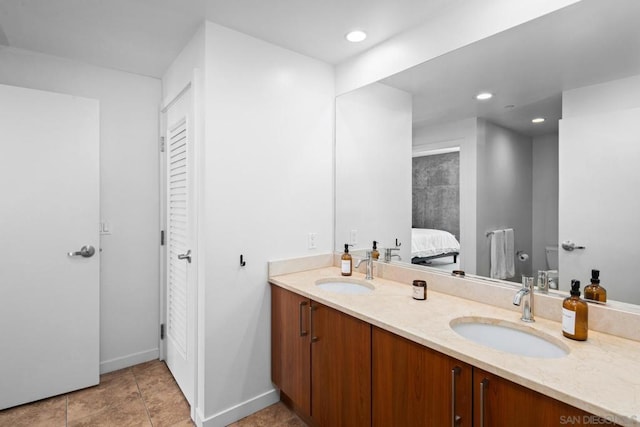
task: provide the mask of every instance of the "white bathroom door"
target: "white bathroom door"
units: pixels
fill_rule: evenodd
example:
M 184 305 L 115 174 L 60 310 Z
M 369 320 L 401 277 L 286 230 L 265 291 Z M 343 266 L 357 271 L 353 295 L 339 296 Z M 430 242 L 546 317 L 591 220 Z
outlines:
M 0 410 L 9 407 L 97 384 L 99 380 L 99 123 L 98 101 L 60 94 L 0 85 L 0 262 Z M 84 245 L 84 256 L 68 254 L 79 252 Z M 91 257 L 89 247 L 95 251 Z
M 194 149 L 193 138 L 191 90 L 186 90 L 164 112 L 165 131 L 164 136 L 165 187 L 166 249 L 165 260 L 166 294 L 166 362 L 187 400 L 193 408 L 195 391 L 195 338 L 196 316 L 196 284 L 197 260 L 195 252 L 195 217 L 193 185 L 194 167 L 193 157 Z
M 629 281 L 630 260 L 640 259 L 640 220 L 640 199 L 638 193 L 640 186 L 640 176 L 637 171 L 640 160 L 640 108 L 622 109 L 581 116 L 564 118 L 559 122 L 559 168 L 560 172 L 559 189 L 559 242 L 568 240 L 586 248 L 570 251 L 559 249 L 560 286 L 562 290 L 567 290 L 572 279 L 580 279 L 583 287 L 588 284 L 592 269 L 600 269 L 603 286 L 608 290 L 608 298 L 640 305 L 640 286 L 615 286 Z

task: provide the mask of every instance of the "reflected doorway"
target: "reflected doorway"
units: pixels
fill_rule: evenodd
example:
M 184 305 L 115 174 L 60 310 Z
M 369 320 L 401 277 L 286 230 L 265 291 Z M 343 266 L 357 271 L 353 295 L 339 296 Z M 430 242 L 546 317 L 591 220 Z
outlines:
M 412 264 L 423 265 L 442 269 L 450 271 L 459 269 L 460 237 L 460 148 L 456 147 L 417 153 L 414 153 L 412 160 L 412 239 L 411 260 Z

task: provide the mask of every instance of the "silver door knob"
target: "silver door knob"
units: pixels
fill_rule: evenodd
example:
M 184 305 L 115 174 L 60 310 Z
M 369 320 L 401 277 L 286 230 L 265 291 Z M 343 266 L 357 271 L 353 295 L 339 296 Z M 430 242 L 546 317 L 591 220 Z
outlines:
M 561 245 L 564 250 L 568 251 L 572 251 L 576 249 L 586 249 L 586 247 L 581 245 L 577 245 L 573 242 L 568 240 L 563 242 L 562 243 Z
M 75 256 L 81 256 L 87 258 L 88 258 L 92 257 L 95 253 L 95 249 L 93 246 L 89 245 L 90 246 L 81 246 L 83 247 L 79 250 L 81 251 L 74 252 L 70 252 L 69 251 L 68 256 L 72 257 Z
M 191 263 L 191 250 L 189 250 L 184 254 L 179 254 L 178 253 L 177 258 L 181 260 L 185 260 L 185 259 L 189 262 L 187 263 Z

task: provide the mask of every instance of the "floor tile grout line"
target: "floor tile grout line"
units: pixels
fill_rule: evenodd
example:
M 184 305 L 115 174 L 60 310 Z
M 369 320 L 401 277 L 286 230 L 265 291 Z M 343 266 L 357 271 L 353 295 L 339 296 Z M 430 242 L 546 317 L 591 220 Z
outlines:
M 143 395 L 138 380 L 137 376 L 132 368 L 128 368 L 131 369 L 132 374 L 136 383 L 136 386 L 138 390 L 139 394 L 144 406 L 147 416 L 152 427 L 153 427 L 153 422 L 150 415 L 149 409 L 148 409 L 146 400 Z
M 149 401 L 143 393 L 142 390 L 142 386 L 144 385 L 147 391 L 145 380 L 147 380 L 149 375 L 154 377 L 158 374 L 159 378 L 164 378 L 164 370 L 160 374 L 154 367 L 150 365 L 150 370 L 144 369 L 140 372 L 132 367 L 122 369 L 121 372 L 122 376 L 118 375 L 118 378 L 122 377 L 122 378 L 126 377 L 134 379 L 138 396 L 142 401 L 147 418 L 152 427 L 158 422 L 163 422 L 160 420 L 153 421 L 150 413 L 153 408 L 153 398 Z M 71 403 L 76 403 L 71 401 L 71 397 L 75 396 L 76 390 L 53 398 L 60 398 L 58 402 L 63 401 L 58 408 L 63 408 L 64 412 L 64 424 L 57 424 L 66 427 L 77 424 L 80 419 L 76 420 L 74 418 L 74 423 L 70 423 L 70 415 Z M 179 386 L 171 374 L 164 362 L 160 361 L 159 365 L 163 365 L 173 388 L 180 392 Z M 95 414 L 94 412 L 100 412 L 110 405 L 104 405 L 95 411 L 90 414 L 86 414 L 86 417 L 93 417 Z M 175 422 L 182 422 L 188 420 L 194 425 L 189 413 L 187 412 L 184 419 L 179 420 Z M 100 375 L 100 381 L 97 387 L 98 389 L 103 385 L 103 375 Z M 30 402 L 25 406 L 29 406 L 38 402 Z M 142 412 L 138 410 L 138 414 L 142 415 Z M 95 387 L 89 387 L 86 389 L 92 389 Z M 156 417 L 156 413 L 154 409 L 154 417 Z M 141 380 L 144 384 L 140 384 Z M 85 417 L 80 417 L 84 419 Z

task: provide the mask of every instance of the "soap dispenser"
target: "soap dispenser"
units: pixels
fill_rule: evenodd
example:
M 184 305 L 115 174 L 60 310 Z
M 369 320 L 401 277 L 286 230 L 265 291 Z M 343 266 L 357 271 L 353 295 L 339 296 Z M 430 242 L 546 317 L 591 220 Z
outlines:
M 352 257 L 349 253 L 349 251 L 348 247 L 351 245 L 345 243 L 344 248 L 344 253 L 342 254 L 341 261 L 341 272 L 342 276 L 351 276 L 352 274 Z
M 377 248 L 378 241 L 373 241 L 372 251 L 371 255 L 372 259 L 377 260 L 379 259 L 380 254 Z
M 580 341 L 586 341 L 588 334 L 588 306 L 586 302 L 580 298 L 580 281 L 576 280 L 572 280 L 571 285 L 570 297 L 566 298 L 563 302 L 562 317 L 562 327 L 563 335 L 568 338 Z
M 596 269 L 592 270 L 591 284 L 584 288 L 584 296 L 586 300 L 591 301 L 602 304 L 606 303 L 607 299 L 607 293 L 605 288 L 600 285 L 599 275 L 600 271 Z

